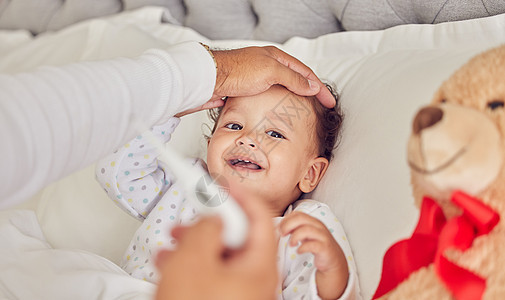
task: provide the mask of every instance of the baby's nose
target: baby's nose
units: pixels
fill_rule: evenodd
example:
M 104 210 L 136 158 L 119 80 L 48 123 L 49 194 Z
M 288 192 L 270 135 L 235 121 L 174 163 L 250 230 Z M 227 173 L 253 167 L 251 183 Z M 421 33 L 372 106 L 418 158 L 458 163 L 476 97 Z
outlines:
M 237 145 L 240 146 L 248 146 L 252 148 L 256 148 L 256 143 L 251 139 L 247 137 L 242 137 L 238 139 L 237 140 Z

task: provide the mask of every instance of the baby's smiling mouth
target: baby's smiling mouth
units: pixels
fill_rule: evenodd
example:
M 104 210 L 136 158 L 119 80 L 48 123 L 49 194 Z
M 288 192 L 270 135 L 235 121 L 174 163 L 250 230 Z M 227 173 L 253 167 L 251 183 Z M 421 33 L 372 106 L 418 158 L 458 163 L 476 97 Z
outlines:
M 232 167 L 237 168 L 241 168 L 253 170 L 259 170 L 263 169 L 261 166 L 254 162 L 248 160 L 242 159 L 231 159 L 227 161 Z

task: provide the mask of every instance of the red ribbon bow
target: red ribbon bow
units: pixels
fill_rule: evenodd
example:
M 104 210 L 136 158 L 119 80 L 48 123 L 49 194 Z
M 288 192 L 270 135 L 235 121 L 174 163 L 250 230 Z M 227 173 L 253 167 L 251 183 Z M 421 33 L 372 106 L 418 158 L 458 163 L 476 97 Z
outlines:
M 463 215 L 446 220 L 441 208 L 435 201 L 428 197 L 424 197 L 417 226 L 410 239 L 400 241 L 389 248 L 384 257 L 382 275 L 379 285 L 372 299 L 380 297 L 392 290 L 413 272 L 432 263 L 439 278 L 456 299 L 463 300 L 481 299 L 486 285 L 485 279 L 449 261 L 444 255 L 447 249 L 467 250 L 472 244 L 474 239 L 478 236 L 489 233 L 499 221 L 499 215 L 493 210 L 478 199 L 456 190 L 450 200 L 463 209 Z

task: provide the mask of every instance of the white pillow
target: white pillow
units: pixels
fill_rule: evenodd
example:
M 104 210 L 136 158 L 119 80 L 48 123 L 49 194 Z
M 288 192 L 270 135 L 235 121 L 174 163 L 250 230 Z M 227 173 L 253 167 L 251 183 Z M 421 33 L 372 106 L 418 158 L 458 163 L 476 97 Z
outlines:
M 370 298 L 379 280 L 383 253 L 396 240 L 409 236 L 416 222 L 417 210 L 413 205 L 405 152 L 412 117 L 419 107 L 429 102 L 434 91 L 453 71 L 478 52 L 505 42 L 505 14 L 487 18 L 434 25 L 407 25 L 376 32 L 346 32 L 327 35 L 313 40 L 294 38 L 279 46 L 311 66 L 319 76 L 336 83 L 341 94 L 341 103 L 346 114 L 340 147 L 335 152 L 335 158 L 321 184 L 311 196 L 315 199 L 328 203 L 343 224 L 354 252 L 364 298 Z M 27 70 L 43 63 L 60 64 L 83 59 L 97 59 L 118 56 L 134 56 L 146 49 L 189 40 L 200 40 L 221 48 L 271 44 L 257 41 L 209 41 L 190 29 L 160 23 L 162 10 L 157 8 L 145 8 L 105 19 L 84 22 L 57 33 L 44 35 L 29 43 L 24 43 L 0 59 L 0 71 Z M 54 247 L 83 249 L 94 252 L 117 262 L 138 224 L 115 207 L 94 181 L 92 166 L 50 186 L 26 205 L 35 209 L 47 238 Z M 190 156 L 206 157 L 201 123 L 207 116 L 201 113 L 184 119 L 174 136 L 173 143 L 177 149 Z

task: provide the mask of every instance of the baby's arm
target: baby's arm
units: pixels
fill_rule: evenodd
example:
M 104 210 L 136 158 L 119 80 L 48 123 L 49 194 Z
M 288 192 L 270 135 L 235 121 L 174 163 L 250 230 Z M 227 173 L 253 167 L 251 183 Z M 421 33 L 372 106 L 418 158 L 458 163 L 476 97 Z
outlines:
M 314 254 L 315 279 L 315 283 L 317 287 L 317 295 L 322 299 L 339 299 L 344 295 L 349 279 L 349 272 L 348 263 L 344 252 L 333 235 L 337 233 L 333 230 L 334 224 L 338 225 L 335 217 L 327 206 L 323 205 L 316 208 L 315 212 L 310 212 L 313 216 L 300 211 L 295 211 L 284 218 L 280 225 L 280 230 L 283 235 L 291 234 L 289 243 L 292 248 L 298 245 L 297 254 L 310 253 Z M 310 289 L 305 292 L 311 293 Z
M 97 180 L 105 190 L 110 198 L 123 209 L 136 218 L 140 220 L 144 219 L 171 185 L 174 179 L 164 166 L 158 159 L 159 154 L 155 147 L 148 142 L 141 134 L 119 149 L 109 156 L 97 162 L 95 171 Z M 163 144 L 169 141 L 173 132 L 180 121 L 178 118 L 170 118 L 167 122 L 161 125 L 153 127 L 152 132 Z

